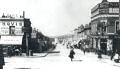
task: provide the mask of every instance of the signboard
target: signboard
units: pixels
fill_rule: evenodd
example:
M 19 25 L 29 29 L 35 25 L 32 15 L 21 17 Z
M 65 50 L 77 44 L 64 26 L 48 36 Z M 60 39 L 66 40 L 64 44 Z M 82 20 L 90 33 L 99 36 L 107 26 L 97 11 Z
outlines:
M 109 13 L 109 9 L 107 8 L 102 8 L 104 9 L 99 9 L 99 13 L 101 14 L 104 14 Z
M 109 7 L 109 3 L 107 2 L 103 3 L 102 2 L 99 6 L 99 8 L 108 8 Z
M 0 26 L 24 26 L 24 25 L 23 21 L 0 21 Z
M 1 36 L 0 40 L 0 44 L 5 45 L 22 45 L 22 42 L 23 36 Z
M 0 21 L 0 35 L 11 35 L 10 31 L 11 32 L 15 33 L 13 34 L 16 35 L 23 35 L 25 33 L 22 32 L 22 28 L 24 25 L 24 21 Z M 13 30 L 13 28 L 14 28 L 14 29 Z

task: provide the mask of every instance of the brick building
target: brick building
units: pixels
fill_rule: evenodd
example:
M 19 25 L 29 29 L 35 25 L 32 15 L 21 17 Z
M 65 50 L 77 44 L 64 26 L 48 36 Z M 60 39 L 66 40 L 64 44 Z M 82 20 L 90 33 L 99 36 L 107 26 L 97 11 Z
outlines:
M 117 33 L 117 30 L 119 30 L 119 20 L 118 22 L 119 18 L 119 2 L 108 2 L 107 0 L 103 0 L 102 2 L 98 4 L 94 7 L 91 9 L 91 31 L 92 41 L 93 41 L 92 43 L 94 48 L 100 49 L 104 51 L 105 54 L 107 50 L 112 50 L 112 49 L 115 45 L 114 41 L 117 39 L 119 39 L 119 37 Z M 117 45 L 119 43 L 118 41 Z

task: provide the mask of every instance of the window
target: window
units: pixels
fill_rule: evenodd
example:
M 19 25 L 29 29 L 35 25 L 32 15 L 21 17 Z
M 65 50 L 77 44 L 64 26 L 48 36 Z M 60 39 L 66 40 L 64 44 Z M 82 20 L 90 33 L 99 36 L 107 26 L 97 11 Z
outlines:
M 9 29 L 9 33 L 10 35 L 14 35 L 15 33 L 15 26 L 10 26 Z
M 116 33 L 119 29 L 119 21 L 116 21 Z
M 109 8 L 109 13 L 119 13 L 119 8 Z

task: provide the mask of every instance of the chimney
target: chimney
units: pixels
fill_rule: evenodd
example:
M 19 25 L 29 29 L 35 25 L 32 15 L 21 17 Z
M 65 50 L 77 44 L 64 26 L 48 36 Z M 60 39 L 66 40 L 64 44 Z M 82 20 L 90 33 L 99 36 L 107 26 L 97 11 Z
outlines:
M 23 11 L 23 18 L 25 18 L 25 11 Z
M 3 12 L 2 18 L 5 18 L 5 16 Z

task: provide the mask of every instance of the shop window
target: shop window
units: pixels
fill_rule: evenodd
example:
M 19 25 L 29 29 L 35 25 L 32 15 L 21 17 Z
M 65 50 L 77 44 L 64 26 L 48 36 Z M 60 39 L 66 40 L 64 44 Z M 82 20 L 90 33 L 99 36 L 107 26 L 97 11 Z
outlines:
M 10 25 L 9 30 L 10 35 L 14 35 L 15 33 L 15 26 L 11 26 Z
M 119 29 L 119 21 L 116 21 L 116 33 Z

